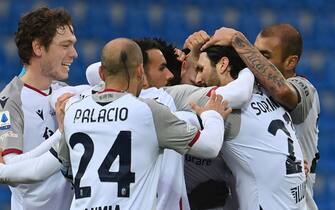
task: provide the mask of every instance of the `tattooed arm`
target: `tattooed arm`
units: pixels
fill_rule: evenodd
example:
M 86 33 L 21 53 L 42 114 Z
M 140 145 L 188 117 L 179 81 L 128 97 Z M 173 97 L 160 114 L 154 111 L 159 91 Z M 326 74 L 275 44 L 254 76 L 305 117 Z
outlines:
M 230 28 L 223 28 L 218 29 L 208 42 L 204 45 L 202 49 L 204 49 L 212 45 L 218 45 L 233 46 L 236 51 L 248 67 L 253 73 L 257 79 L 259 83 L 263 85 L 263 86 L 273 98 L 289 110 L 291 110 L 295 108 L 299 101 L 299 97 L 297 92 L 295 88 L 288 82 L 278 69 L 259 52 L 247 39 L 241 32 L 235 30 Z

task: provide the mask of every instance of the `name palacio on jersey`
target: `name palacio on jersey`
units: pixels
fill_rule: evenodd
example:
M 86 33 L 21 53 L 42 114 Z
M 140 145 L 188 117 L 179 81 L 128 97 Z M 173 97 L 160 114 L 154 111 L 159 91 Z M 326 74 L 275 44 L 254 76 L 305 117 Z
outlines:
M 110 122 L 123 121 L 127 120 L 128 116 L 128 109 L 125 107 L 110 107 L 112 108 L 95 110 L 95 108 L 82 110 L 83 109 L 77 109 L 74 116 L 73 123 L 90 123 L 99 122 L 97 123 L 104 122 Z

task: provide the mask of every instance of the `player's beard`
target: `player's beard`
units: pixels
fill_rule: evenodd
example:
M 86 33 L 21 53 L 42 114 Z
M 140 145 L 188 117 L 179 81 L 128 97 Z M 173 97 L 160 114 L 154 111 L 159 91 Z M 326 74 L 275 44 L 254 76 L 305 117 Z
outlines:
M 68 70 L 67 70 L 62 66 L 56 69 L 52 68 L 49 67 L 51 66 L 44 65 L 46 66 L 42 66 L 42 74 L 47 77 L 53 79 L 51 80 L 63 81 L 68 79 Z

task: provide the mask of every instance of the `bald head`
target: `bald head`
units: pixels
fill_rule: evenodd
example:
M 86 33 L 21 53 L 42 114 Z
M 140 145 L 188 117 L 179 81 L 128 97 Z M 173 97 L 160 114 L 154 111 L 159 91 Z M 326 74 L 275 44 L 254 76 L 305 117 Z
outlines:
M 290 24 L 275 24 L 266 27 L 260 32 L 258 36 L 265 37 L 265 38 L 270 37 L 277 37 L 280 39 L 282 50 L 282 59 L 286 59 L 288 56 L 293 55 L 297 55 L 299 59 L 302 53 L 303 43 L 300 32 Z
M 129 39 L 123 38 L 117 38 L 107 43 L 104 47 L 102 51 L 101 61 L 101 65 L 105 72 L 106 76 L 114 75 L 133 75 L 135 68 L 143 63 L 143 59 L 140 47 L 133 41 Z

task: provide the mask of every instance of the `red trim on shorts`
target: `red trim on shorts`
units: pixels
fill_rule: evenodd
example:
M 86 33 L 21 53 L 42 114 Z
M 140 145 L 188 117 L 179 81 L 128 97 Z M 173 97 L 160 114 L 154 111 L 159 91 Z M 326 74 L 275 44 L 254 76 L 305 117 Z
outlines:
M 212 92 L 213 91 L 214 91 L 220 87 L 217 86 L 215 87 L 213 87 L 206 95 L 206 96 L 210 97 Z
M 38 89 L 27 84 L 24 84 L 24 86 L 37 92 L 45 96 L 47 96 L 49 95 L 45 93 Z
M 104 89 L 103 91 L 97 93 L 111 92 L 125 92 L 123 91 L 110 88 L 106 88 L 108 89 Z
M 23 153 L 22 150 L 16 149 L 7 149 L 2 152 L 2 156 L 3 156 L 14 153 L 17 154 L 22 154 Z
M 179 201 L 179 209 L 182 210 L 183 210 L 182 200 L 182 196 Z
M 191 148 L 198 139 L 199 139 L 201 132 L 198 130 L 197 134 L 195 136 L 192 141 L 188 144 Z

